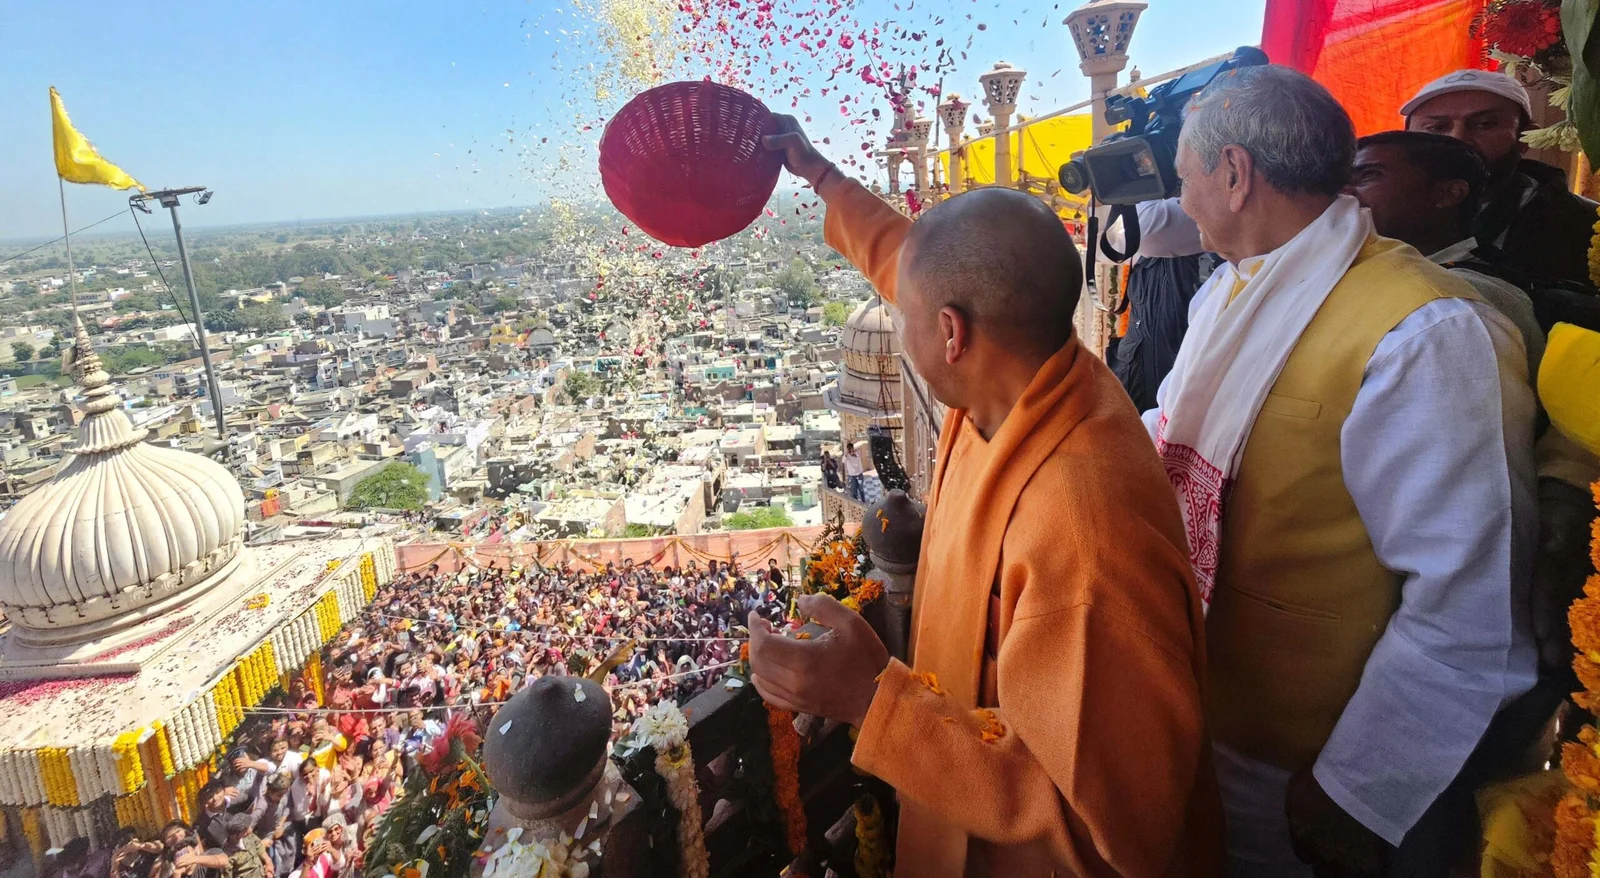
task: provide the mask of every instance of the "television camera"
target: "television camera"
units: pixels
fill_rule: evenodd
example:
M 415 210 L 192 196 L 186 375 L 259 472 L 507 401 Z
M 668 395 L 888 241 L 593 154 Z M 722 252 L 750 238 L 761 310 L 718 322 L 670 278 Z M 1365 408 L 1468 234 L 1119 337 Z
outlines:
M 1118 253 L 1099 237 L 1096 218 L 1091 218 L 1088 244 L 1091 269 L 1097 242 L 1107 258 L 1119 263 L 1137 251 L 1140 242 L 1135 204 L 1176 196 L 1179 183 L 1174 166 L 1184 111 L 1192 99 L 1219 76 L 1230 71 L 1269 63 L 1266 54 L 1254 47 L 1241 47 L 1227 58 L 1186 73 L 1149 91 L 1148 97 L 1112 95 L 1106 99 L 1105 118 L 1112 125 L 1128 124 L 1126 129 L 1091 147 L 1059 169 L 1058 178 L 1064 189 L 1076 195 L 1090 190 L 1094 202 L 1113 206 L 1107 227 L 1120 220 L 1124 227 L 1126 252 Z

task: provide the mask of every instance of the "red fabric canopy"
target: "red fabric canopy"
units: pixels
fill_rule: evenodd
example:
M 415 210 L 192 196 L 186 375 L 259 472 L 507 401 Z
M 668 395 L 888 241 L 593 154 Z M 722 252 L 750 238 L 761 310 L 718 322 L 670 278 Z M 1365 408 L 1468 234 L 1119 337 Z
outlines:
M 1425 84 L 1453 70 L 1488 66 L 1483 44 L 1469 35 L 1471 21 L 1484 9 L 1487 0 L 1267 0 L 1261 47 L 1273 62 L 1291 66 L 1313 77 L 1330 90 L 1351 115 L 1358 136 L 1404 126 L 1397 109 Z

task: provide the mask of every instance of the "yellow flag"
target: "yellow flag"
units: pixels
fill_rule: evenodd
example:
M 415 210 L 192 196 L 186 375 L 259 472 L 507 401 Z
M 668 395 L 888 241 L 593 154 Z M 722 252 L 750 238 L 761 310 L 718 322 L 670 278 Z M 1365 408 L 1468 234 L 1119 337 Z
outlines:
M 50 90 L 53 124 L 54 157 L 58 174 L 63 180 L 76 183 L 105 185 L 117 189 L 137 188 L 143 192 L 146 188 L 121 169 L 102 157 L 88 140 L 74 128 L 68 116 L 57 90 L 52 86 Z

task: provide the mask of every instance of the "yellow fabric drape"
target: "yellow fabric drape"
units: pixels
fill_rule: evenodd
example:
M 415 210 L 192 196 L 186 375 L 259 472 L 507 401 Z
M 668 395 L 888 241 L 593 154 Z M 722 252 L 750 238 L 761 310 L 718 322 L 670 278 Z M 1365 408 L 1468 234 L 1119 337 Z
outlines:
M 144 192 L 145 187 L 117 166 L 103 158 L 94 147 L 72 124 L 56 89 L 52 86 L 49 91 L 52 113 L 54 158 L 58 174 L 66 182 L 104 185 L 121 190 L 137 188 Z
M 1600 455 L 1600 334 L 1569 324 L 1559 323 L 1552 328 L 1538 378 L 1539 395 L 1554 426 L 1569 438 L 1594 454 Z
M 1007 134 L 1011 146 L 1013 174 L 1019 167 L 1031 176 L 1054 178 L 1060 167 L 1071 159 L 1073 154 L 1087 149 L 1092 143 L 1091 118 L 1087 113 L 1062 116 L 1014 129 Z M 994 157 L 997 137 L 990 137 L 964 146 L 966 158 L 966 177 L 971 186 L 992 185 L 995 181 Z M 1063 217 L 1082 218 L 1088 200 L 1062 192 L 1062 196 L 1071 206 L 1062 212 Z M 942 153 L 940 157 L 945 179 L 950 180 L 950 153 Z

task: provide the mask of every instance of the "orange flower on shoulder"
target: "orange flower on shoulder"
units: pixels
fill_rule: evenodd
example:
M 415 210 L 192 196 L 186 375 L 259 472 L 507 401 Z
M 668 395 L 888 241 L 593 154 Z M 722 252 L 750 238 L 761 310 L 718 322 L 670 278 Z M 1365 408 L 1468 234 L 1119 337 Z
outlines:
M 912 672 L 911 677 L 913 680 L 921 684 L 934 694 L 942 696 L 945 692 L 939 685 L 936 675 L 932 672 Z
M 1006 727 L 994 711 L 980 708 L 973 713 L 978 720 L 980 736 L 985 743 L 992 743 L 1001 739 L 1006 735 Z

